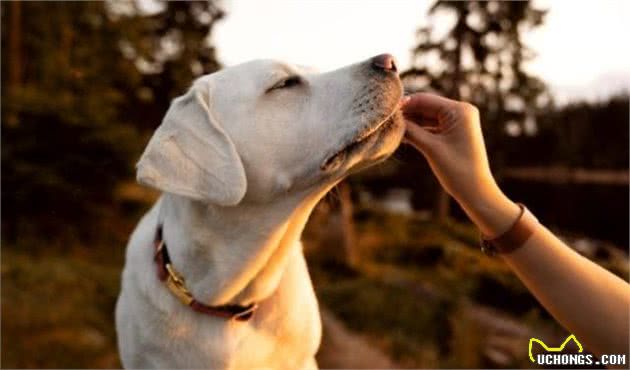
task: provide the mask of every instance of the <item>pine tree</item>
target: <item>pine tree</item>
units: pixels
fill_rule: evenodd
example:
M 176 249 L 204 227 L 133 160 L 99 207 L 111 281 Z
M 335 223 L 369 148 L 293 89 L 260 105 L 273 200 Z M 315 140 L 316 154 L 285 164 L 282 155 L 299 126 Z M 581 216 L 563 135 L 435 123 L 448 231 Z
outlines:
M 545 12 L 534 8 L 529 1 L 510 2 L 496 1 L 437 1 L 429 10 L 429 25 L 417 30 L 417 46 L 413 49 L 412 68 L 400 74 L 408 91 L 432 91 L 453 99 L 471 102 L 480 109 L 488 151 L 491 152 L 493 165 L 501 167 L 503 160 L 501 144 L 505 135 L 532 134 L 536 131 L 535 117 L 538 111 L 551 102 L 544 83 L 524 70 L 523 65 L 535 55 L 522 41 L 523 33 L 543 23 Z M 438 196 L 435 211 L 437 219 L 444 220 L 449 215 L 449 197 L 442 190 Z M 455 19 L 449 28 L 449 19 Z
M 134 164 L 151 129 L 158 125 L 172 97 L 182 93 L 196 75 L 216 70 L 219 66 L 208 38 L 212 26 L 223 14 L 210 2 L 163 3 L 160 9 L 150 12 L 141 11 L 135 2 L 2 2 L 2 15 L 11 21 L 2 23 L 2 54 L 9 57 L 10 63 L 2 63 L 2 191 L 3 237 L 15 240 L 22 234 L 45 230 L 49 238 L 61 230 L 88 230 L 100 209 L 113 205 L 115 186 L 122 180 L 132 178 Z M 165 38 L 172 38 L 177 50 L 170 50 Z

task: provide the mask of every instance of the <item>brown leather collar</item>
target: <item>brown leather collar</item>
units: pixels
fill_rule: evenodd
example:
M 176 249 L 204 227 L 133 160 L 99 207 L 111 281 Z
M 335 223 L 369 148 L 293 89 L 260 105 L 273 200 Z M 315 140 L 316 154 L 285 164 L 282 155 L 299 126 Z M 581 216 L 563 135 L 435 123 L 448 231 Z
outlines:
M 185 286 L 185 279 L 173 268 L 166 244 L 163 239 L 162 232 L 162 225 L 158 225 L 154 242 L 155 253 L 154 254 L 154 261 L 156 262 L 158 278 L 165 283 L 170 291 L 183 303 L 189 306 L 195 311 L 209 315 L 241 321 L 246 321 L 250 319 L 257 307 L 257 303 L 253 303 L 246 306 L 234 305 L 208 306 L 195 299 Z

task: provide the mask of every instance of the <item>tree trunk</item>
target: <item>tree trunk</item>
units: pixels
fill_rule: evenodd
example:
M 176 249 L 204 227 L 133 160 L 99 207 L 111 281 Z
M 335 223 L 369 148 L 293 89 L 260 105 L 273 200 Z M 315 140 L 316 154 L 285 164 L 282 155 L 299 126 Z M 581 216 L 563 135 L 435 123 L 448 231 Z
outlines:
M 20 1 L 12 1 L 10 9 L 10 22 L 8 46 L 9 53 L 8 78 L 8 95 L 12 102 L 16 95 L 21 83 L 22 75 L 22 54 L 21 39 L 22 35 L 21 28 L 21 7 L 22 5 Z M 18 123 L 18 114 L 14 107 L 14 103 L 7 104 L 7 125 L 14 128 Z
M 356 248 L 356 239 L 353 216 L 353 205 L 351 195 L 351 187 L 346 183 L 341 183 L 339 186 L 339 195 L 341 212 L 342 228 L 344 244 L 345 258 L 346 264 L 351 267 L 357 267 L 359 258 Z

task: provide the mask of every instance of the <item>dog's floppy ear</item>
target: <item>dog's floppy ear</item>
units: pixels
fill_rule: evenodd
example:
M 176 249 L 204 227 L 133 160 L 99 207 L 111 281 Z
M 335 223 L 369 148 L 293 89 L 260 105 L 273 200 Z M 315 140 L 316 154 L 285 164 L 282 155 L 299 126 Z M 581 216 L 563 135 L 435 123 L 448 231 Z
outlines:
M 224 206 L 237 205 L 246 193 L 246 179 L 243 165 L 234 145 L 213 114 L 210 103 L 210 91 L 208 82 L 195 84 L 185 95 L 174 100 L 163 121 L 154 134 L 137 164 L 137 180 L 141 183 L 161 190 Z

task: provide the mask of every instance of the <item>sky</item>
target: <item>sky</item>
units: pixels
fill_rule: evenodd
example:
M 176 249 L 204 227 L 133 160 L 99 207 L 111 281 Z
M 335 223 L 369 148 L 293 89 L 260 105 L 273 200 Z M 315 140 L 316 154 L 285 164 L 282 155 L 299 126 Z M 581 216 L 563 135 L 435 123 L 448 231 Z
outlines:
M 416 28 L 426 23 L 426 12 L 433 0 L 303 0 L 299 1 L 277 0 L 224 0 L 222 4 L 228 16 L 216 25 L 211 38 L 217 49 L 219 60 L 225 65 L 229 66 L 253 59 L 272 58 L 298 64 L 313 66 L 323 71 L 330 70 L 385 52 L 393 53 L 401 70 L 409 66 Z M 537 57 L 526 66 L 529 71 L 546 81 L 559 104 L 581 99 L 600 100 L 623 89 L 630 90 L 630 49 L 627 38 L 630 33 L 630 0 L 564 1 L 538 0 L 533 2 L 536 7 L 549 10 L 545 24 L 525 36 L 526 44 L 537 53 Z

